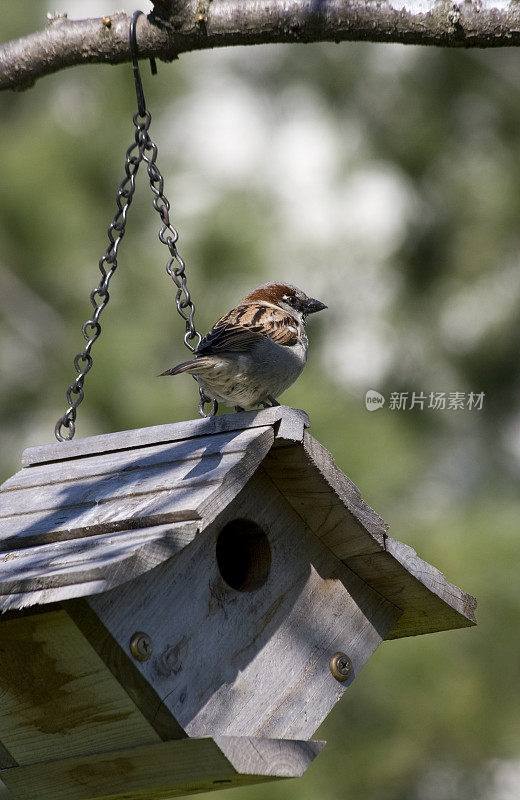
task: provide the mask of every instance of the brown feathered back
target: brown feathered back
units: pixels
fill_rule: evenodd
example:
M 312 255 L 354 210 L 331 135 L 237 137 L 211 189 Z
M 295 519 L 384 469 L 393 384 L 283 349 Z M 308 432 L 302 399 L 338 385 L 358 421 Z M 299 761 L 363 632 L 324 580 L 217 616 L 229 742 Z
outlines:
M 202 340 L 197 348 L 197 354 L 222 353 L 226 351 L 239 352 L 248 352 L 261 336 L 268 337 L 280 345 L 290 346 L 296 343 L 298 336 L 298 329 L 292 316 L 283 310 L 258 303 L 249 301 L 241 304 L 218 320 L 211 330 Z

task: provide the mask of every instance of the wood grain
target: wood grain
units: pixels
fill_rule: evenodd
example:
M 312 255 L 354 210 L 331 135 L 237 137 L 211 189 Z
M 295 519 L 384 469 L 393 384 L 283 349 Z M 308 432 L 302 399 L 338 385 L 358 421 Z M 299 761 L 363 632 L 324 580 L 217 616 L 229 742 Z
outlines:
M 0 497 L 0 526 L 4 519 L 20 515 L 50 512 L 54 510 L 108 504 L 113 498 L 123 501 L 128 498 L 148 495 L 161 496 L 163 492 L 178 492 L 181 496 L 180 503 L 184 502 L 186 494 L 194 493 L 198 487 L 208 485 L 219 485 L 233 467 L 241 462 L 244 451 L 225 454 L 217 453 L 195 461 L 186 460 L 148 465 L 143 465 L 139 457 L 134 456 L 132 469 L 120 470 L 107 474 L 90 477 L 82 476 L 75 480 L 3 492 Z M 271 428 L 261 429 L 267 431 L 272 442 L 273 438 Z
M 115 741 L 121 748 L 160 741 L 159 736 L 145 719 L 64 611 L 54 611 L 1 622 L 0 690 L 2 699 L 0 706 L 0 740 L 18 764 L 31 764 L 41 761 L 113 749 Z
M 130 652 L 129 641 L 122 648 L 101 622 L 97 616 L 83 599 L 73 599 L 63 604 L 67 613 L 118 682 L 124 689 L 132 701 L 162 740 L 185 738 L 186 734 L 153 688 L 145 679 L 137 667 L 137 661 Z
M 8 552 L 0 555 L 0 608 L 4 611 L 13 608 L 26 607 L 37 602 L 44 595 L 47 603 L 91 593 L 94 582 L 100 591 L 105 591 L 129 580 L 149 570 L 176 554 L 192 541 L 198 530 L 197 523 L 181 522 L 147 528 L 76 539 Z
M 0 493 L 0 514 L 11 514 L 0 519 L 0 549 L 7 550 L 56 541 L 184 520 L 200 518 L 198 507 L 215 495 L 216 502 L 221 489 L 227 499 L 241 489 L 271 447 L 274 439 L 273 427 L 262 426 L 247 434 L 241 445 L 241 450 L 220 455 L 212 453 L 207 458 L 189 459 L 188 442 L 183 443 L 183 453 L 188 460 L 162 463 L 159 471 L 147 462 L 145 448 L 133 454 L 132 469 L 126 469 L 109 476 L 81 478 L 64 485 L 51 483 L 43 486 L 17 490 L 12 488 Z M 194 449 L 200 450 L 200 440 L 192 440 Z
M 440 571 L 420 559 L 411 548 L 387 536 L 388 526 L 362 499 L 358 489 L 337 467 L 331 454 L 306 431 L 302 447 L 273 448 L 263 462 L 263 467 L 307 525 L 336 556 L 369 585 L 404 612 L 402 617 L 385 637 L 389 639 L 475 625 L 475 599 L 447 581 Z
M 440 572 L 426 564 L 409 548 L 386 537 L 387 525 L 363 500 L 357 487 L 338 469 L 331 454 L 305 430 L 309 420 L 303 412 L 279 407 L 256 412 L 249 412 L 113 434 L 30 450 L 25 462 L 32 464 L 7 481 L 0 490 L 0 549 L 6 552 L 0 590 L 4 595 L 0 608 L 14 608 L 100 593 L 157 566 L 176 547 L 161 536 L 161 526 L 182 528 L 182 520 L 206 528 L 234 499 L 262 463 L 262 468 L 307 528 L 352 571 L 405 613 L 387 637 L 394 638 L 475 624 L 475 600 L 448 582 Z M 90 541 L 88 563 L 82 561 L 83 538 Z M 55 549 L 29 552 L 31 546 L 49 547 L 56 542 Z M 25 553 L 18 560 L 12 554 L 19 548 Z M 153 527 L 155 531 L 140 534 L 138 529 Z
M 313 532 L 327 545 L 338 558 L 343 559 L 351 555 L 384 551 L 384 536 L 388 526 L 362 499 L 359 490 L 336 466 L 331 454 L 306 432 L 303 447 L 297 445 L 283 448 L 273 448 L 264 461 L 263 466 L 283 495 Z
M 86 600 L 121 647 L 126 647 L 134 627 L 145 629 L 155 643 L 152 659 L 137 666 L 188 735 L 230 735 L 293 738 L 308 738 L 315 731 L 401 613 L 352 573 L 309 531 L 267 476 L 258 471 L 243 490 L 174 562 L 167 562 L 131 584 Z M 271 567 L 267 583 L 251 592 L 235 591 L 220 576 L 215 554 L 217 535 L 229 519 L 253 519 L 267 534 L 271 550 Z M 347 652 L 355 665 L 351 680 L 338 684 L 329 671 L 329 658 L 338 649 Z
M 79 758 L 69 758 L 33 766 L 9 769 L 2 773 L 2 778 L 18 800 L 90 800 L 101 797 L 108 798 L 123 797 L 127 800 L 161 800 L 172 797 L 262 782 L 278 778 L 297 777 L 302 774 L 322 748 L 323 742 L 305 742 L 226 737 L 179 740 Z
M 313 741 L 246 737 L 216 736 L 214 740 L 220 749 L 240 774 L 259 774 L 286 778 L 299 777 L 303 774 L 312 761 L 321 751 L 326 743 L 322 741 Z
M 350 558 L 346 562 L 356 573 L 382 594 L 403 610 L 402 616 L 386 638 L 392 639 L 475 625 L 476 599 L 448 581 L 444 575 L 436 568 L 419 558 L 412 548 L 387 536 L 385 552 Z
M 140 447 L 46 463 L 22 469 L 2 484 L 1 492 L 53 484 L 63 485 L 80 479 L 100 477 L 118 473 L 129 473 L 133 471 L 183 462 L 196 466 L 196 462 L 213 456 L 241 452 L 247 449 L 248 445 L 257 438 L 262 428 L 268 428 L 274 426 L 261 426 L 252 428 L 197 437 L 190 439 Z
M 213 417 L 108 434 L 29 448 L 25 450 L 22 456 L 22 464 L 26 466 L 109 452 L 126 449 L 132 449 L 154 444 L 179 441 L 224 432 L 264 426 L 273 426 L 292 427 L 297 424 L 303 432 L 303 427 L 309 425 L 309 420 L 305 412 L 283 406 L 278 406 L 261 410 L 226 414 Z
M 196 506 L 218 489 L 218 484 L 209 483 L 187 489 L 176 487 L 156 495 L 152 493 L 121 498 L 113 497 L 102 503 L 85 506 L 68 506 L 65 500 L 62 506 L 46 511 L 13 516 L 2 518 L 0 522 L 0 551 L 5 551 L 72 539 L 173 522 L 199 519 Z

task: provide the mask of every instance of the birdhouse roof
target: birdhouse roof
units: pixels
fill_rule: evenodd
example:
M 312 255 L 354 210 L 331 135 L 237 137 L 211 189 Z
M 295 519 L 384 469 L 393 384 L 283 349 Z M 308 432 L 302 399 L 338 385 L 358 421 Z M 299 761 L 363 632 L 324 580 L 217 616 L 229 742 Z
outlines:
M 362 500 L 359 490 L 335 464 L 332 455 L 307 432 L 308 418 L 304 412 L 281 406 L 258 411 L 237 413 L 93 437 L 27 449 L 22 456 L 23 469 L 0 486 L 0 609 L 16 610 L 102 592 L 131 580 L 177 554 L 234 499 L 257 470 L 262 469 L 314 534 L 351 570 L 403 612 L 388 639 L 475 624 L 475 599 L 447 581 L 442 573 L 418 557 L 412 548 L 388 536 L 385 522 Z

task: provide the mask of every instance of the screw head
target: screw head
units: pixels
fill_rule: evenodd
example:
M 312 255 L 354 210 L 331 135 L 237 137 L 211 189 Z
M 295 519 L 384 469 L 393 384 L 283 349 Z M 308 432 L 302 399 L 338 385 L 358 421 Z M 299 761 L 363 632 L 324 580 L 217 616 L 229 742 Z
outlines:
M 147 634 L 143 632 L 135 632 L 131 638 L 130 643 L 130 650 L 135 659 L 141 661 L 146 661 L 151 657 L 153 650 L 153 645 L 151 637 Z
M 330 659 L 329 665 L 331 673 L 335 679 L 341 682 L 345 681 L 353 674 L 353 665 L 351 660 L 348 655 L 342 652 L 336 652 Z

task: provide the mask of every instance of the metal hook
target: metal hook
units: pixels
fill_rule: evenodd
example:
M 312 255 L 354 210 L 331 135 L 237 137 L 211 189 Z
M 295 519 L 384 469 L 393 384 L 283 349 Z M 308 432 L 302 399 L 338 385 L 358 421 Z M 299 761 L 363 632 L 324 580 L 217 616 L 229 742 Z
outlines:
M 132 16 L 129 31 L 129 43 L 134 76 L 138 110 L 139 115 L 143 118 L 146 114 L 146 106 L 139 66 L 138 57 L 138 49 L 136 35 L 136 22 L 138 18 L 143 12 L 137 9 Z M 150 58 L 150 63 L 152 75 L 157 73 L 156 63 L 154 58 Z

